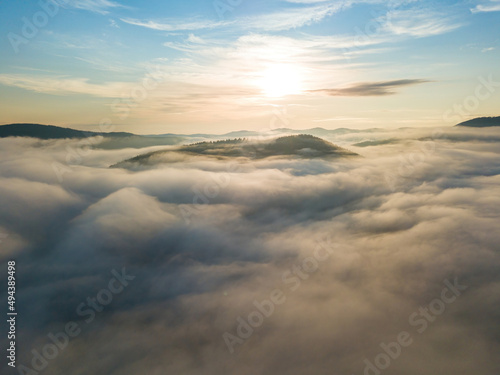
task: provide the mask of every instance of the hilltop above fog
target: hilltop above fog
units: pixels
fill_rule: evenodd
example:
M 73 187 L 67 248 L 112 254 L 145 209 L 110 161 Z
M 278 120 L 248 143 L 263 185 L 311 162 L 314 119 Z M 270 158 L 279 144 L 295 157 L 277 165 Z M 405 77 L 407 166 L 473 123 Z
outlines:
M 136 164 L 143 165 L 150 165 L 169 161 L 169 154 L 176 153 L 185 156 L 197 156 L 212 157 L 217 159 L 234 158 L 242 157 L 252 159 L 262 159 L 270 157 L 281 156 L 304 158 L 331 158 L 357 156 L 357 154 L 320 138 L 310 135 L 301 135 L 303 134 L 280 137 L 275 139 L 263 141 L 254 141 L 242 138 L 225 140 L 200 142 L 188 145 L 180 146 L 174 148 L 143 154 L 116 164 L 112 167 L 125 167 Z

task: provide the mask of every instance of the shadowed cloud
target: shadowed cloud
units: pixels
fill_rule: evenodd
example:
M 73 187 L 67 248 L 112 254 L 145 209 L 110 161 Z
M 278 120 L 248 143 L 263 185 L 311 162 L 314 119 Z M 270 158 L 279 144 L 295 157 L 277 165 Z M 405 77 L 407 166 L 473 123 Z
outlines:
M 380 96 L 393 95 L 397 93 L 396 89 L 403 87 L 432 82 L 424 79 L 403 79 L 401 80 L 397 80 L 377 82 L 360 83 L 344 88 L 311 90 L 308 92 L 317 93 L 322 93 L 331 96 Z

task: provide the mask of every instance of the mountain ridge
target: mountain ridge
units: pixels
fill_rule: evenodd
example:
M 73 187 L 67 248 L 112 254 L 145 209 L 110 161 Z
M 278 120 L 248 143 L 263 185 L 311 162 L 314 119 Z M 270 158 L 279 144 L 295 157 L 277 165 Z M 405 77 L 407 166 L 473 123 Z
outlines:
M 262 136 L 263 133 L 275 136 L 281 134 L 312 134 L 316 136 L 325 136 L 329 134 L 338 134 L 368 132 L 372 131 L 383 130 L 382 128 L 352 129 L 343 127 L 334 129 L 327 129 L 319 127 L 304 129 L 298 129 L 282 128 L 270 129 L 263 132 L 248 130 L 233 131 L 222 134 L 212 134 L 206 133 L 184 134 L 169 133 L 157 134 L 138 134 L 126 132 L 100 132 L 79 130 L 70 128 L 52 125 L 27 123 L 14 123 L 8 124 L 0 125 L 0 138 L 13 137 L 30 137 L 42 139 L 51 139 L 86 138 L 91 136 L 118 137 L 129 137 L 133 136 L 151 138 L 174 137 L 197 138 L 222 138 L 255 137 Z
M 129 147 L 134 148 L 142 148 L 151 146 L 172 145 L 177 145 L 191 141 L 213 139 L 260 137 L 264 136 L 270 138 L 288 135 L 312 135 L 318 137 L 329 137 L 351 133 L 378 132 L 386 130 L 382 128 L 356 129 L 351 129 L 343 127 L 334 129 L 327 129 L 319 127 L 304 129 L 276 128 L 262 132 L 249 130 L 232 131 L 224 134 L 210 134 L 206 133 L 186 134 L 178 134 L 172 133 L 141 135 L 128 132 L 105 132 L 87 131 L 52 125 L 27 123 L 0 124 L 0 138 L 15 137 L 28 137 L 46 140 L 55 139 L 81 139 L 100 136 L 106 138 L 94 147 L 96 148 L 113 149 Z M 463 127 L 480 128 L 500 126 L 500 116 L 496 117 L 479 117 L 459 123 L 453 127 Z
M 179 144 L 184 140 L 182 137 L 175 135 L 160 137 L 149 137 L 126 132 L 104 132 L 84 131 L 68 128 L 51 125 L 47 125 L 26 123 L 19 123 L 15 124 L 0 125 L 0 138 L 17 137 L 26 137 L 47 140 L 70 139 L 83 139 L 93 137 L 103 137 L 102 141 L 94 145 L 95 148 L 108 149 L 135 148 L 141 148 L 153 146 L 163 146 Z
M 124 132 L 104 132 L 84 131 L 51 125 L 27 123 L 16 123 L 12 124 L 0 125 L 0 137 L 2 138 L 11 136 L 30 137 L 42 139 L 50 139 L 87 138 L 93 136 L 101 136 L 118 137 L 133 136 L 136 134 Z
M 500 116 L 496 116 L 498 117 L 480 117 L 465 121 L 454 126 L 458 127 L 471 127 L 476 128 L 493 127 L 500 126 Z

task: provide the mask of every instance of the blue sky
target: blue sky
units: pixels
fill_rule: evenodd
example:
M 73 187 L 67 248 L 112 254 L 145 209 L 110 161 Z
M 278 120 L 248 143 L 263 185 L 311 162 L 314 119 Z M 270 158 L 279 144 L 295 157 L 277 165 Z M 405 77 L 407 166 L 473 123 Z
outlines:
M 476 88 L 485 81 L 500 82 L 500 0 L 436 1 L 366 1 L 290 0 L 153 1 L 69 0 L 0 3 L 1 24 L 0 88 L 2 123 L 31 122 L 86 128 L 95 126 L 105 119 L 121 129 L 141 133 L 162 133 L 221 132 L 244 129 L 265 129 L 276 110 L 287 113 L 286 126 L 296 128 L 435 126 L 447 125 L 476 116 L 497 115 L 500 88 L 493 85 L 491 92 Z

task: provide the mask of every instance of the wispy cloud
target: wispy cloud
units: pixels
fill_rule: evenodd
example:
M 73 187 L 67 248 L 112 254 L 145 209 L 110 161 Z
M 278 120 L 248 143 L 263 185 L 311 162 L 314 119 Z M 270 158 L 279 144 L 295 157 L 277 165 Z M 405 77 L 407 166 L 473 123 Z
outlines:
M 410 9 L 412 10 L 396 11 L 392 11 L 387 14 L 387 18 L 384 27 L 385 30 L 396 35 L 407 35 L 415 37 L 427 37 L 446 33 L 459 28 L 464 24 L 449 17 L 434 12 L 427 9 Z
M 493 12 L 500 11 L 500 0 L 492 0 L 487 3 L 478 5 L 475 8 L 471 9 L 472 14 L 473 13 L 486 12 Z
M 347 4 L 344 2 L 327 2 L 329 3 L 305 7 L 296 7 L 273 13 L 250 17 L 241 19 L 243 28 L 258 29 L 269 31 L 275 30 L 274 31 L 294 29 L 313 24 L 319 22 L 343 9 Z
M 308 92 L 317 93 L 323 93 L 330 96 L 380 96 L 393 95 L 397 93 L 396 89 L 402 87 L 431 82 L 432 81 L 421 79 L 404 79 L 400 80 L 396 80 L 380 82 L 366 83 L 361 83 L 345 88 L 327 89 L 311 90 Z
M 0 74 L 0 83 L 7 86 L 16 87 L 36 92 L 55 95 L 76 94 L 83 94 L 101 97 L 118 97 L 129 90 L 134 86 L 130 83 L 124 82 L 117 82 L 98 84 L 88 83 L 89 80 L 84 78 L 69 78 L 57 76 L 24 75 L 22 74 Z
M 194 20 L 186 22 L 180 22 L 173 20 L 158 21 L 148 20 L 142 20 L 127 18 L 121 18 L 120 20 L 128 24 L 143 27 L 150 29 L 161 31 L 183 31 L 192 30 L 211 29 L 228 25 L 232 22 L 226 21 L 222 21 L 216 22 L 208 20 Z
M 294 6 L 278 11 L 246 17 L 241 17 L 233 21 L 217 21 L 194 19 L 181 21 L 172 19 L 166 20 L 142 20 L 130 18 L 122 18 L 121 21 L 133 25 L 161 31 L 191 31 L 205 29 L 211 29 L 232 26 L 236 26 L 240 29 L 245 30 L 255 30 L 276 31 L 293 29 L 317 23 L 334 14 L 347 6 L 347 2 L 329 2 L 325 4 L 314 4 L 319 2 L 317 0 L 312 2 L 300 3 L 300 6 Z M 309 6 L 303 6 L 308 4 L 312 4 Z
M 63 7 L 70 7 L 89 11 L 101 14 L 107 14 L 109 13 L 108 9 L 113 8 L 126 8 L 122 4 L 109 0 L 55 0 L 59 5 Z
M 379 3 L 379 0 L 351 1 L 336 1 L 338 2 L 311 0 L 290 0 L 291 6 L 274 12 L 237 18 L 230 21 L 216 21 L 196 18 L 179 20 L 175 19 L 157 20 L 149 19 L 120 18 L 122 22 L 129 24 L 154 30 L 171 32 L 178 31 L 191 31 L 211 29 L 234 28 L 244 33 L 253 32 L 275 32 L 296 29 L 323 22 L 327 18 L 348 8 L 354 4 L 363 2 L 372 3 Z M 399 36 L 424 37 L 441 34 L 452 31 L 464 25 L 450 17 L 428 9 L 395 10 L 390 11 L 384 16 L 377 19 L 381 26 L 379 33 L 361 41 L 358 36 L 350 39 L 356 39 L 356 43 L 348 42 L 348 35 L 336 36 L 335 40 L 344 39 L 341 43 L 354 44 L 359 48 L 363 44 L 375 44 L 389 40 L 389 37 Z M 319 37 L 326 40 L 331 37 Z M 345 46 L 340 48 L 350 48 Z

